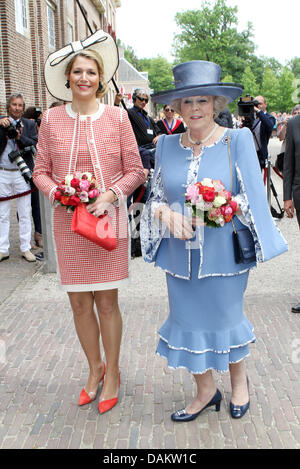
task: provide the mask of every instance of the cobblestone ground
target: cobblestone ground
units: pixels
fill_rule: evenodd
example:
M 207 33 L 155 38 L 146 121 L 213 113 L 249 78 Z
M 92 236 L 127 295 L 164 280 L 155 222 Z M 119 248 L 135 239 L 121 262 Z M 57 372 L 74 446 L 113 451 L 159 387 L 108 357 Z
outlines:
M 168 370 L 163 359 L 156 356 L 157 330 L 168 314 L 167 296 L 164 273 L 139 259 L 132 261 L 132 281 L 129 287 L 120 291 L 120 303 L 123 316 L 123 337 L 121 353 L 121 383 L 119 404 L 110 412 L 100 416 L 97 409 L 97 400 L 81 409 L 77 405 L 78 396 L 88 377 L 88 367 L 76 335 L 67 296 L 59 290 L 55 274 L 44 275 L 37 265 L 29 265 L 18 258 L 18 253 L 1 264 L 0 362 L 0 448 L 33 448 L 162 449 L 265 448 L 269 449 L 300 448 L 300 395 L 299 382 L 300 360 L 300 316 L 290 312 L 291 306 L 300 301 L 299 282 L 299 231 L 296 221 L 284 218 L 278 225 L 289 244 L 289 252 L 263 265 L 251 273 L 245 301 L 245 313 L 256 328 L 257 343 L 251 346 L 251 355 L 247 362 L 250 387 L 251 407 L 243 419 L 235 421 L 229 416 L 230 382 L 228 374 L 214 374 L 216 382 L 224 397 L 220 413 L 208 409 L 194 422 L 175 425 L 170 419 L 171 412 L 184 406 L 196 390 L 192 378 L 185 370 L 174 371 Z M 281 180 L 275 175 L 273 179 L 281 198 Z M 270 146 L 276 150 L 279 143 L 275 140 Z M 14 283 L 9 291 L 10 275 Z

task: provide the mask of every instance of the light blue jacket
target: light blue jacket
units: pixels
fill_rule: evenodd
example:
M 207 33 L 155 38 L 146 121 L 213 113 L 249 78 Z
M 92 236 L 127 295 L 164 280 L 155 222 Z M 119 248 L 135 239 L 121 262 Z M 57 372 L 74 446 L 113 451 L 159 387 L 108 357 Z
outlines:
M 235 263 L 232 237 L 233 229 L 232 222 L 221 228 L 208 228 L 197 229 L 196 238 L 191 241 L 183 241 L 173 237 L 158 220 L 152 217 L 159 204 L 168 204 L 173 210 L 186 213 L 185 194 L 187 186 L 208 177 L 222 181 L 227 190 L 231 190 L 231 174 L 228 147 L 228 138 L 230 142 L 233 186 L 232 191 L 233 195 L 238 195 L 243 215 L 240 219 L 234 216 L 234 222 L 237 229 L 245 224 L 250 228 L 255 242 L 257 262 L 264 262 L 287 251 L 287 244 L 274 222 L 268 205 L 264 186 L 252 135 L 249 129 L 245 128 L 231 131 L 227 130 L 215 145 L 203 148 L 199 157 L 194 158 L 191 149 L 183 147 L 181 143 L 181 135 L 161 136 L 157 145 L 155 170 L 152 183 L 152 191 L 144 209 L 141 221 L 141 236 L 143 257 L 146 262 L 153 262 L 165 271 L 180 278 L 189 279 L 191 275 L 191 251 L 196 248 L 200 258 L 199 277 L 235 275 L 246 271 L 255 266 L 256 262 L 247 265 Z

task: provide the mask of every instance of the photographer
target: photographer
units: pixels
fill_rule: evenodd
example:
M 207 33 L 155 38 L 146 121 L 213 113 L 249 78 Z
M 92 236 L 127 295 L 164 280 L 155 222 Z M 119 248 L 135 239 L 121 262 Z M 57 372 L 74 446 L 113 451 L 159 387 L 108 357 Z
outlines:
M 265 166 L 265 162 L 268 157 L 268 148 L 269 140 L 272 134 L 273 129 L 276 122 L 275 117 L 267 113 L 267 104 L 265 98 L 262 96 L 257 96 L 254 101 L 256 101 L 257 105 L 253 107 L 256 114 L 254 122 L 251 130 L 254 136 L 254 141 L 260 164 L 262 170 Z
M 249 94 L 240 99 L 239 106 L 239 114 L 242 122 L 240 127 L 248 127 L 251 131 L 253 135 L 255 146 L 261 169 L 265 169 L 265 163 L 268 156 L 268 144 L 276 121 L 275 117 L 266 112 L 267 106 L 266 99 L 262 96 L 257 96 L 254 100 Z
M 35 122 L 21 117 L 25 107 L 23 96 L 18 93 L 10 96 L 7 107 L 7 116 L 0 118 L 0 198 L 4 198 L 30 191 L 31 187 L 30 183 L 31 173 L 34 164 L 32 152 L 29 147 L 36 145 L 38 139 Z M 28 262 L 35 262 L 37 258 L 30 252 L 31 244 L 31 194 L 20 197 L 16 199 L 19 222 L 19 227 L 20 247 L 22 255 Z M 10 211 L 10 200 L 0 201 L 0 262 L 9 258 L 9 247 Z M 25 162 L 25 166 L 13 159 L 13 155 L 17 155 L 19 153 Z
M 128 114 L 138 145 L 148 148 L 154 147 L 157 143 L 158 137 L 162 132 L 154 121 L 149 115 L 145 109 L 149 101 L 149 96 L 146 90 L 140 89 L 136 89 L 133 94 L 132 98 L 134 106 L 128 110 Z

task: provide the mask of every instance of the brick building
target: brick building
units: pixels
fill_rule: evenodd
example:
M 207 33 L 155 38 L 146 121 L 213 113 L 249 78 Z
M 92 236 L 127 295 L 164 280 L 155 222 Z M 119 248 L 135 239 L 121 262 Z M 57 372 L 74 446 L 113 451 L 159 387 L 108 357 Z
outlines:
M 84 38 L 90 34 L 88 27 L 78 6 L 76 0 L 0 0 L 0 114 L 5 112 L 7 98 L 14 92 L 20 92 L 24 95 L 26 106 L 36 105 L 45 110 L 55 100 L 48 92 L 45 86 L 43 71 L 45 62 L 49 54 L 70 42 Z M 86 14 L 93 31 L 100 29 L 107 31 L 116 39 L 116 9 L 121 6 L 121 0 L 79 0 Z M 108 104 L 113 103 L 115 92 L 113 87 L 105 98 Z

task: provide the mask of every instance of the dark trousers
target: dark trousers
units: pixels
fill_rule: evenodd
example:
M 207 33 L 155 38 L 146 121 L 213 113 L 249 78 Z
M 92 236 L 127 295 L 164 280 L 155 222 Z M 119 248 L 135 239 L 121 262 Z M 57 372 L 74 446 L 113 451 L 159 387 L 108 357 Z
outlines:
M 31 200 L 32 216 L 35 229 L 35 232 L 42 233 L 41 219 L 40 212 L 39 193 L 39 191 L 33 191 L 31 195 Z

